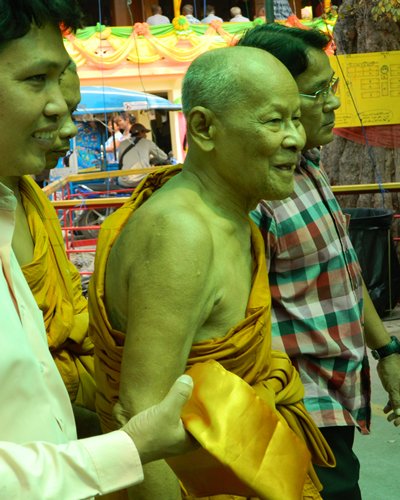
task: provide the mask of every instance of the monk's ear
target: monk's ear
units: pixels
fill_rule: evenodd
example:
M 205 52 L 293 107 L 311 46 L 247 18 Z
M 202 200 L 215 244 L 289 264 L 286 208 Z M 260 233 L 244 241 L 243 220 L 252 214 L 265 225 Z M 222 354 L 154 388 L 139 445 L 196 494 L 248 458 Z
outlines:
M 187 117 L 187 127 L 191 136 L 192 142 L 196 144 L 201 150 L 209 152 L 214 148 L 214 144 L 216 128 L 216 118 L 213 112 L 207 108 L 200 106 L 195 106 L 189 113 Z

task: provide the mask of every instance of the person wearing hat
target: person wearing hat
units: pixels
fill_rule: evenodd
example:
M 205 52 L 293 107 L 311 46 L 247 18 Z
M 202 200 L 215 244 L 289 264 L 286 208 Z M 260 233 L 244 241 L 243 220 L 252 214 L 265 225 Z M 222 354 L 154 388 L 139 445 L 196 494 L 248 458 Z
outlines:
M 136 169 L 142 169 L 150 167 L 150 160 L 155 166 L 159 162 L 163 164 L 168 159 L 168 155 L 163 151 L 152 141 L 146 138 L 146 134 L 150 132 L 143 124 L 135 123 L 130 130 L 130 138 L 121 142 L 118 152 L 119 160 L 119 168 L 123 170 Z M 146 172 L 142 174 L 136 174 L 118 177 L 118 184 L 124 187 L 136 187 L 142 179 L 146 176 Z

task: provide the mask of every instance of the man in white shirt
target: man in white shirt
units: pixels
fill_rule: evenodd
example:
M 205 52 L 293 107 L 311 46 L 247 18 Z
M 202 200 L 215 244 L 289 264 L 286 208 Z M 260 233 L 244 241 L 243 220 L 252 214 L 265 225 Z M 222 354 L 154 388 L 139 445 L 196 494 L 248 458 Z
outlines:
M 131 126 L 131 138 L 121 142 L 118 152 L 120 163 L 120 168 L 123 170 L 149 168 L 151 160 L 156 165 L 164 162 L 169 156 L 163 151 L 152 141 L 146 138 L 146 134 L 151 131 L 138 122 Z M 148 174 L 144 173 L 118 177 L 118 184 L 124 187 L 135 187 Z
M 107 163 L 114 163 L 118 162 L 118 149 L 121 142 L 124 138 L 123 133 L 119 129 L 119 124 L 117 119 L 111 118 L 108 122 L 107 126 L 109 135 L 107 140 L 105 144 L 106 157 Z
M 169 24 L 170 20 L 166 16 L 162 15 L 162 8 L 158 5 L 151 5 L 152 16 L 149 16 L 146 21 L 149 25 L 153 25 Z
M 190 24 L 199 24 L 200 22 L 200 20 L 193 16 L 193 14 L 194 10 L 192 5 L 191 4 L 187 4 L 182 7 L 182 15 L 184 15 Z
M 178 381 L 166 399 L 130 421 L 117 432 L 77 441 L 72 410 L 68 394 L 48 349 L 43 317 L 35 302 L 12 249 L 17 205 L 16 193 L 1 183 L 2 178 L 39 173 L 46 165 L 46 155 L 52 147 L 60 123 L 67 111 L 67 106 L 60 88 L 61 76 L 70 63 L 59 29 L 59 24 L 74 29 L 80 24 L 80 10 L 75 0 L 61 0 L 55 5 L 44 0 L 31 0 L 17 5 L 11 0 L 3 0 L 0 23 L 0 124 L 2 131 L 0 143 L 0 392 L 2 403 L 0 407 L 0 498 L 36 500 L 76 500 L 121 489 L 141 481 L 143 477 L 141 464 L 170 454 L 181 453 L 192 446 L 179 418 L 180 410 L 190 394 L 191 386 L 190 377 Z M 16 118 L 10 126 L 9 117 L 16 111 Z M 122 421 L 122 416 L 117 412 L 118 421 Z
M 201 23 L 208 24 L 209 24 L 213 21 L 218 21 L 223 22 L 222 18 L 219 17 L 215 15 L 215 10 L 214 6 L 208 4 L 206 7 L 206 17 L 204 17 L 201 21 Z
M 239 7 L 235 6 L 230 9 L 230 13 L 232 17 L 230 20 L 230 22 L 248 22 L 250 21 L 249 18 L 243 16 Z

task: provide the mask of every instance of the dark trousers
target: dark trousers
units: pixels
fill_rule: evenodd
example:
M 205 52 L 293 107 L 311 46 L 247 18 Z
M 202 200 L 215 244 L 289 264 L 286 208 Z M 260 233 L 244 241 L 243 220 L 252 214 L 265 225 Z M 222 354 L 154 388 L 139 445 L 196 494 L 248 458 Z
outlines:
M 336 427 L 325 427 L 320 429 L 331 448 L 335 456 L 337 465 L 333 469 L 315 466 L 315 469 L 323 487 L 321 494 L 324 500 L 361 500 L 361 493 L 358 485 L 360 465 L 358 459 L 352 449 L 354 440 L 355 426 L 338 426 Z

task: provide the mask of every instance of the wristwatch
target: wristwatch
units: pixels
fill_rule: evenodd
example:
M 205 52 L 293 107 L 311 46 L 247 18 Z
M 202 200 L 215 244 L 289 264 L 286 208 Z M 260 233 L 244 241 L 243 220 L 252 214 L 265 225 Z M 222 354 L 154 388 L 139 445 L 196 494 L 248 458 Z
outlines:
M 399 339 L 395 336 L 391 336 L 391 340 L 389 343 L 382 347 L 377 349 L 371 350 L 371 355 L 372 353 L 373 358 L 379 360 L 388 356 L 395 353 L 399 353 L 400 355 L 400 343 Z

